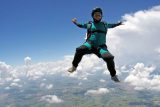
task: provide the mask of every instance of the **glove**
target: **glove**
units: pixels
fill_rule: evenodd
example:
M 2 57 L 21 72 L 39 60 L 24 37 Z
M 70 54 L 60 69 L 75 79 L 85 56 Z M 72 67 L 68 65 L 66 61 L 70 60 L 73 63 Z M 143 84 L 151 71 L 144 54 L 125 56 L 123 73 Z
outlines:
M 117 25 L 118 26 L 123 24 L 123 22 L 118 22 Z
M 74 24 L 77 24 L 77 19 L 75 18 L 73 18 L 72 21 Z

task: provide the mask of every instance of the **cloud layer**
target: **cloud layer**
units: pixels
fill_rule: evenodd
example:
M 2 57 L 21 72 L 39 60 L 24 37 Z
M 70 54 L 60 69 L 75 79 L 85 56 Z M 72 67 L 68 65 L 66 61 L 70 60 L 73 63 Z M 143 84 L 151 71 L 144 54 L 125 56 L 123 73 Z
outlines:
M 72 65 L 73 56 L 65 56 L 63 60 L 61 60 L 53 62 L 41 62 L 33 64 L 31 64 L 31 59 L 30 57 L 26 57 L 24 61 L 25 61 L 25 65 L 17 67 L 15 67 L 15 68 L 3 62 L 0 62 L 1 79 L 2 78 L 3 78 L 7 80 L 9 78 L 13 80 L 23 76 L 25 76 L 30 79 L 35 80 L 42 77 L 42 76 L 47 75 L 62 74 L 60 75 L 67 76 L 82 79 L 87 79 L 87 76 L 90 76 L 88 75 L 97 71 L 108 72 L 107 69 L 106 63 L 100 59 L 96 58 L 98 57 L 94 55 L 90 55 L 88 56 L 84 56 L 81 62 L 78 67 L 76 72 L 70 75 L 67 71 L 67 69 L 71 67 Z

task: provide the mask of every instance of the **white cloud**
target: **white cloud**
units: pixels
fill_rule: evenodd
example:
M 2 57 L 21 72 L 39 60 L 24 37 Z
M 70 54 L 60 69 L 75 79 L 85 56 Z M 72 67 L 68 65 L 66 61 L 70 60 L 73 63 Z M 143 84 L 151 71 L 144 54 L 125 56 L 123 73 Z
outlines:
M 3 62 L 0 62 L 0 66 L 1 76 L 5 77 L 7 80 L 7 78 L 11 78 L 11 81 L 17 82 L 20 81 L 19 77 L 25 76 L 30 79 L 35 80 L 39 78 L 40 78 L 45 75 L 49 75 L 60 74 L 64 76 L 70 76 L 85 80 L 87 79 L 87 75 L 88 76 L 92 73 L 96 72 L 97 70 L 101 70 L 102 72 L 107 69 L 105 62 L 103 62 L 94 55 L 89 55 L 91 56 L 84 56 L 81 63 L 80 64 L 75 73 L 76 74 L 67 75 L 69 74 L 67 71 L 68 68 L 71 67 L 72 59 L 73 61 L 73 56 L 67 56 L 62 60 L 51 62 L 41 62 L 28 65 L 31 60 L 31 58 L 27 57 L 25 59 L 26 65 L 17 67 L 12 67 Z
M 124 73 L 128 73 L 130 71 L 128 69 L 130 65 L 123 65 L 122 67 L 121 65 L 120 71 Z
M 0 62 L 0 71 L 3 72 L 9 72 L 11 70 L 11 66 L 6 64 L 5 62 Z
M 44 83 L 41 83 L 40 86 L 40 88 L 45 88 L 49 90 L 53 88 L 53 85 L 52 84 L 48 84 L 48 85 Z
M 103 79 L 98 80 L 103 83 L 105 83 L 107 81 Z
M 52 90 L 53 86 L 54 85 L 50 84 L 46 86 L 46 89 L 50 90 L 51 88 Z
M 12 69 L 13 70 L 11 66 L 6 64 L 5 62 L 1 62 L 0 60 L 0 78 L 4 78 L 8 76 L 10 73 L 11 71 L 12 73 Z
M 0 85 L 5 85 L 8 81 L 9 83 L 13 81 L 12 73 L 14 69 L 13 70 L 13 66 L 12 68 L 9 64 L 8 66 L 5 62 L 1 62 L 0 60 Z M 17 84 L 11 84 L 11 86 L 15 86 L 19 87 L 19 85 Z
M 160 56 L 160 46 L 159 48 L 155 48 L 155 52 L 159 55 L 157 56 Z
M 155 51 L 154 50 L 159 47 L 160 43 L 159 45 L 160 35 L 159 37 L 160 31 L 160 24 L 158 24 L 160 21 L 160 6 L 156 6 L 148 10 L 140 11 L 138 11 L 135 13 L 123 15 L 123 19 L 127 21 L 123 23 L 125 24 L 110 30 L 109 29 L 107 41 L 108 46 L 113 54 L 114 54 L 117 62 L 121 64 L 124 63 L 122 64 L 136 63 L 140 61 L 151 63 L 155 61 L 153 60 L 156 59 Z M 156 62 L 160 64 L 160 62 Z
M 126 82 L 130 84 L 135 87 L 136 90 L 144 90 L 142 89 L 153 90 L 160 91 L 160 75 L 156 75 L 154 74 L 153 76 L 152 72 L 153 73 L 155 69 L 155 66 L 151 66 L 147 67 L 143 65 L 145 64 L 141 63 L 137 63 L 126 78 L 125 81 Z
M 12 83 L 11 82 L 10 87 L 17 87 L 21 88 L 23 86 L 17 83 Z
M 23 85 L 24 82 L 20 82 L 24 79 L 21 78 L 25 78 L 28 80 L 35 80 L 39 79 L 42 78 L 42 83 L 40 84 L 40 88 L 44 88 L 49 90 L 53 88 L 53 85 L 51 84 L 46 84 L 46 78 L 43 78 L 41 77 L 44 77 L 50 75 L 58 75 L 71 77 L 86 81 L 88 81 L 88 77 L 91 75 L 95 75 L 96 73 L 94 72 L 99 72 L 103 73 L 104 71 L 108 72 L 107 69 L 106 63 L 94 55 L 86 55 L 88 56 L 84 56 L 81 62 L 78 67 L 76 72 L 72 74 L 68 73 L 67 70 L 72 64 L 73 56 L 67 56 L 62 60 L 55 61 L 51 62 L 45 62 L 33 63 L 28 66 L 24 65 L 16 67 L 13 67 L 4 63 L 2 64 L 6 66 L 5 67 L 7 72 L 5 72 L 6 74 L 7 75 L 3 78 L 5 79 L 0 79 L 0 84 L 2 85 L 7 84 L 11 84 L 10 87 L 23 87 L 24 83 Z M 109 74 L 110 73 L 106 74 L 109 75 Z
M 79 65 L 77 69 L 77 72 L 82 73 L 87 73 L 85 74 L 89 73 L 93 73 L 97 71 L 97 70 L 100 71 L 105 71 L 103 70 L 107 69 L 107 67 L 105 63 L 106 62 L 104 62 L 95 55 L 91 54 L 93 55 L 85 55 L 82 59 L 82 60 Z M 71 62 L 73 59 L 74 58 L 71 58 Z
M 99 95 L 103 95 L 110 92 L 109 91 L 107 88 L 100 88 L 97 90 L 89 90 L 84 94 L 87 95 L 91 95 L 95 96 Z
M 47 101 L 49 103 L 62 103 L 63 101 L 63 100 L 59 98 L 55 95 L 48 95 L 41 97 L 41 101 Z
M 14 79 L 13 82 L 20 82 L 22 80 L 18 79 Z
M 27 66 L 31 65 L 31 61 L 32 61 L 30 57 L 28 57 L 28 56 L 24 58 L 25 65 Z

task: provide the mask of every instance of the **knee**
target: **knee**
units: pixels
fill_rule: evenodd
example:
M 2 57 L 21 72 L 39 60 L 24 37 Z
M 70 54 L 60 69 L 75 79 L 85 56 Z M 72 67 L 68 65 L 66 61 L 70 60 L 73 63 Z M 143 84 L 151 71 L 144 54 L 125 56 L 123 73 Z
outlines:
M 103 59 L 107 61 L 108 60 L 113 60 L 114 58 L 115 57 L 111 54 L 103 54 L 101 55 Z
M 82 52 L 84 49 L 82 47 L 78 47 L 77 49 L 76 47 L 76 52 Z
M 88 51 L 87 47 L 82 45 L 83 46 L 81 46 L 77 48 L 76 47 L 76 52 L 81 53 L 87 52 Z

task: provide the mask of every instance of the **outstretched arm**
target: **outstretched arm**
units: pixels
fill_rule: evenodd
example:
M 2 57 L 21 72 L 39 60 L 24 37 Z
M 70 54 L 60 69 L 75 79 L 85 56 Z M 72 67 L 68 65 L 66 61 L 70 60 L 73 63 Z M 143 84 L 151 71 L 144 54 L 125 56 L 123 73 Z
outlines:
M 107 23 L 107 27 L 109 28 L 113 28 L 123 24 L 123 22 L 117 22 L 119 23 L 111 24 Z
M 76 18 L 73 18 L 72 21 L 74 24 L 81 28 L 87 28 L 87 24 L 82 24 L 78 23 Z

